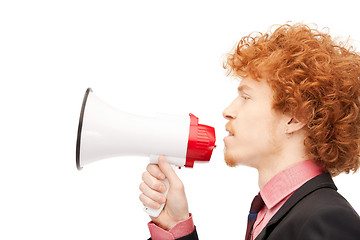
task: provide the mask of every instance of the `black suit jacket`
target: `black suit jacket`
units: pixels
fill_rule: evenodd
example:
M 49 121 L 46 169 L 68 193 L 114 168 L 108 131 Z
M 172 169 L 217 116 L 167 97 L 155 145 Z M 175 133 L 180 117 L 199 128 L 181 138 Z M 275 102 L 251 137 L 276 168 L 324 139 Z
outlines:
M 331 177 L 328 173 L 324 173 L 317 176 L 310 180 L 293 193 L 292 195 L 272 218 L 255 240 L 347 240 L 360 240 L 360 217 L 351 206 L 337 191 L 337 189 Z M 195 229 L 193 233 L 177 240 L 199 240 Z M 354 193 L 358 191 L 354 188 Z

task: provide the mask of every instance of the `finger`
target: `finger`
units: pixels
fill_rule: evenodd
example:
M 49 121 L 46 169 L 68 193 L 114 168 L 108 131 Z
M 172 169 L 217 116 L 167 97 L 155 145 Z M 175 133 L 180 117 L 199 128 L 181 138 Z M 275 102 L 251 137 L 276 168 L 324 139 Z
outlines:
M 164 180 L 166 178 L 164 174 L 161 171 L 158 165 L 156 164 L 148 164 L 147 168 L 146 169 L 152 176 L 158 179 Z
M 141 183 L 139 187 L 140 191 L 142 191 L 143 194 L 152 200 L 160 204 L 165 203 L 166 201 L 166 199 L 164 195 L 156 191 L 152 190 L 149 186 L 144 183 Z
M 142 178 L 142 179 L 146 185 L 147 185 L 152 189 L 156 191 L 163 192 L 167 191 L 166 190 L 166 185 L 162 182 L 154 177 L 148 172 L 147 171 L 143 173 Z
M 144 204 L 142 205 L 149 207 L 153 209 L 158 209 L 162 206 L 160 204 L 154 201 L 145 195 L 143 194 L 142 193 L 139 197 L 140 201 Z
M 158 161 L 160 169 L 165 175 L 168 178 L 170 185 L 174 186 L 177 185 L 182 184 L 181 180 L 179 178 L 170 164 L 168 163 L 167 162 L 164 156 L 160 156 Z

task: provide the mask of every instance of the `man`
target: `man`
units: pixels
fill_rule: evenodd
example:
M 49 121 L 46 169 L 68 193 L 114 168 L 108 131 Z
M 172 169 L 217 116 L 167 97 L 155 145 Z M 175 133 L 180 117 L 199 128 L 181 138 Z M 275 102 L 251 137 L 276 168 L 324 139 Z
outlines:
M 249 216 L 247 231 L 245 239 L 256 239 L 283 240 L 342 239 L 351 240 L 360 239 L 360 217 L 345 199 L 339 194 L 331 178 L 343 172 L 355 171 L 359 168 L 360 114 L 360 55 L 352 50 L 334 42 L 329 35 L 301 24 L 279 26 L 273 33 L 250 35 L 242 38 L 233 52 L 227 56 L 224 67 L 228 72 L 242 79 L 238 88 L 238 96 L 222 114 L 228 121 L 226 128 L 230 135 L 224 138 L 225 147 L 224 156 L 228 166 L 244 165 L 256 168 L 259 174 L 259 195 L 254 198 Z M 143 175 L 143 182 L 140 186 L 141 194 L 140 199 L 143 204 L 157 209 L 166 200 L 166 206 L 158 218 L 153 218 L 149 225 L 150 232 L 153 240 L 162 239 L 198 239 L 196 231 L 189 212 L 183 184 L 162 156 L 158 165 L 148 165 L 147 170 Z M 165 186 L 160 180 L 166 177 L 171 186 L 166 199 L 161 193 L 165 191 Z

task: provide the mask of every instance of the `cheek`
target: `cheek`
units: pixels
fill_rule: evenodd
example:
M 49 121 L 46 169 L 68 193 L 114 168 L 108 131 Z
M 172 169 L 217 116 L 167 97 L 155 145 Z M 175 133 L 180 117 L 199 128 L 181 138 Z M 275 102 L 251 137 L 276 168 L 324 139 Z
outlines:
M 282 127 L 279 120 L 277 120 L 270 126 L 269 131 L 269 140 L 270 144 L 274 147 L 274 150 L 279 151 L 284 143 L 285 132 Z
M 262 116 L 256 117 L 258 116 L 253 116 L 251 117 L 243 117 L 237 122 L 236 135 L 239 139 L 250 141 L 253 139 L 256 140 L 262 139 L 268 135 L 267 133 L 269 130 L 269 121 L 264 119 Z
M 269 119 L 269 115 L 265 116 L 258 115 L 260 116 L 249 119 L 251 118 L 243 118 L 241 122 L 239 120 L 239 126 L 236 131 L 236 136 L 233 142 L 232 141 L 233 145 L 238 144 L 249 150 L 268 148 L 269 147 L 274 148 L 278 144 L 279 134 L 278 123 L 273 119 Z

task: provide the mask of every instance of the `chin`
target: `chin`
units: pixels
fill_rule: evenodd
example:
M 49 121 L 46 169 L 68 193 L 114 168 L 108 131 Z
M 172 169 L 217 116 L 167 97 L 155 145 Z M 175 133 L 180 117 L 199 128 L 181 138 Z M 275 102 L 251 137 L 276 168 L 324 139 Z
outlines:
M 225 151 L 224 154 L 224 159 L 227 166 L 231 167 L 235 167 L 239 165 L 239 162 L 235 160 L 235 158 L 230 154 Z
M 248 158 L 244 158 L 244 156 L 240 156 L 238 155 L 232 154 L 228 151 L 225 150 L 224 153 L 224 159 L 227 166 L 232 167 L 236 167 L 240 165 L 245 166 L 252 167 L 256 168 L 255 163 L 249 159 Z

